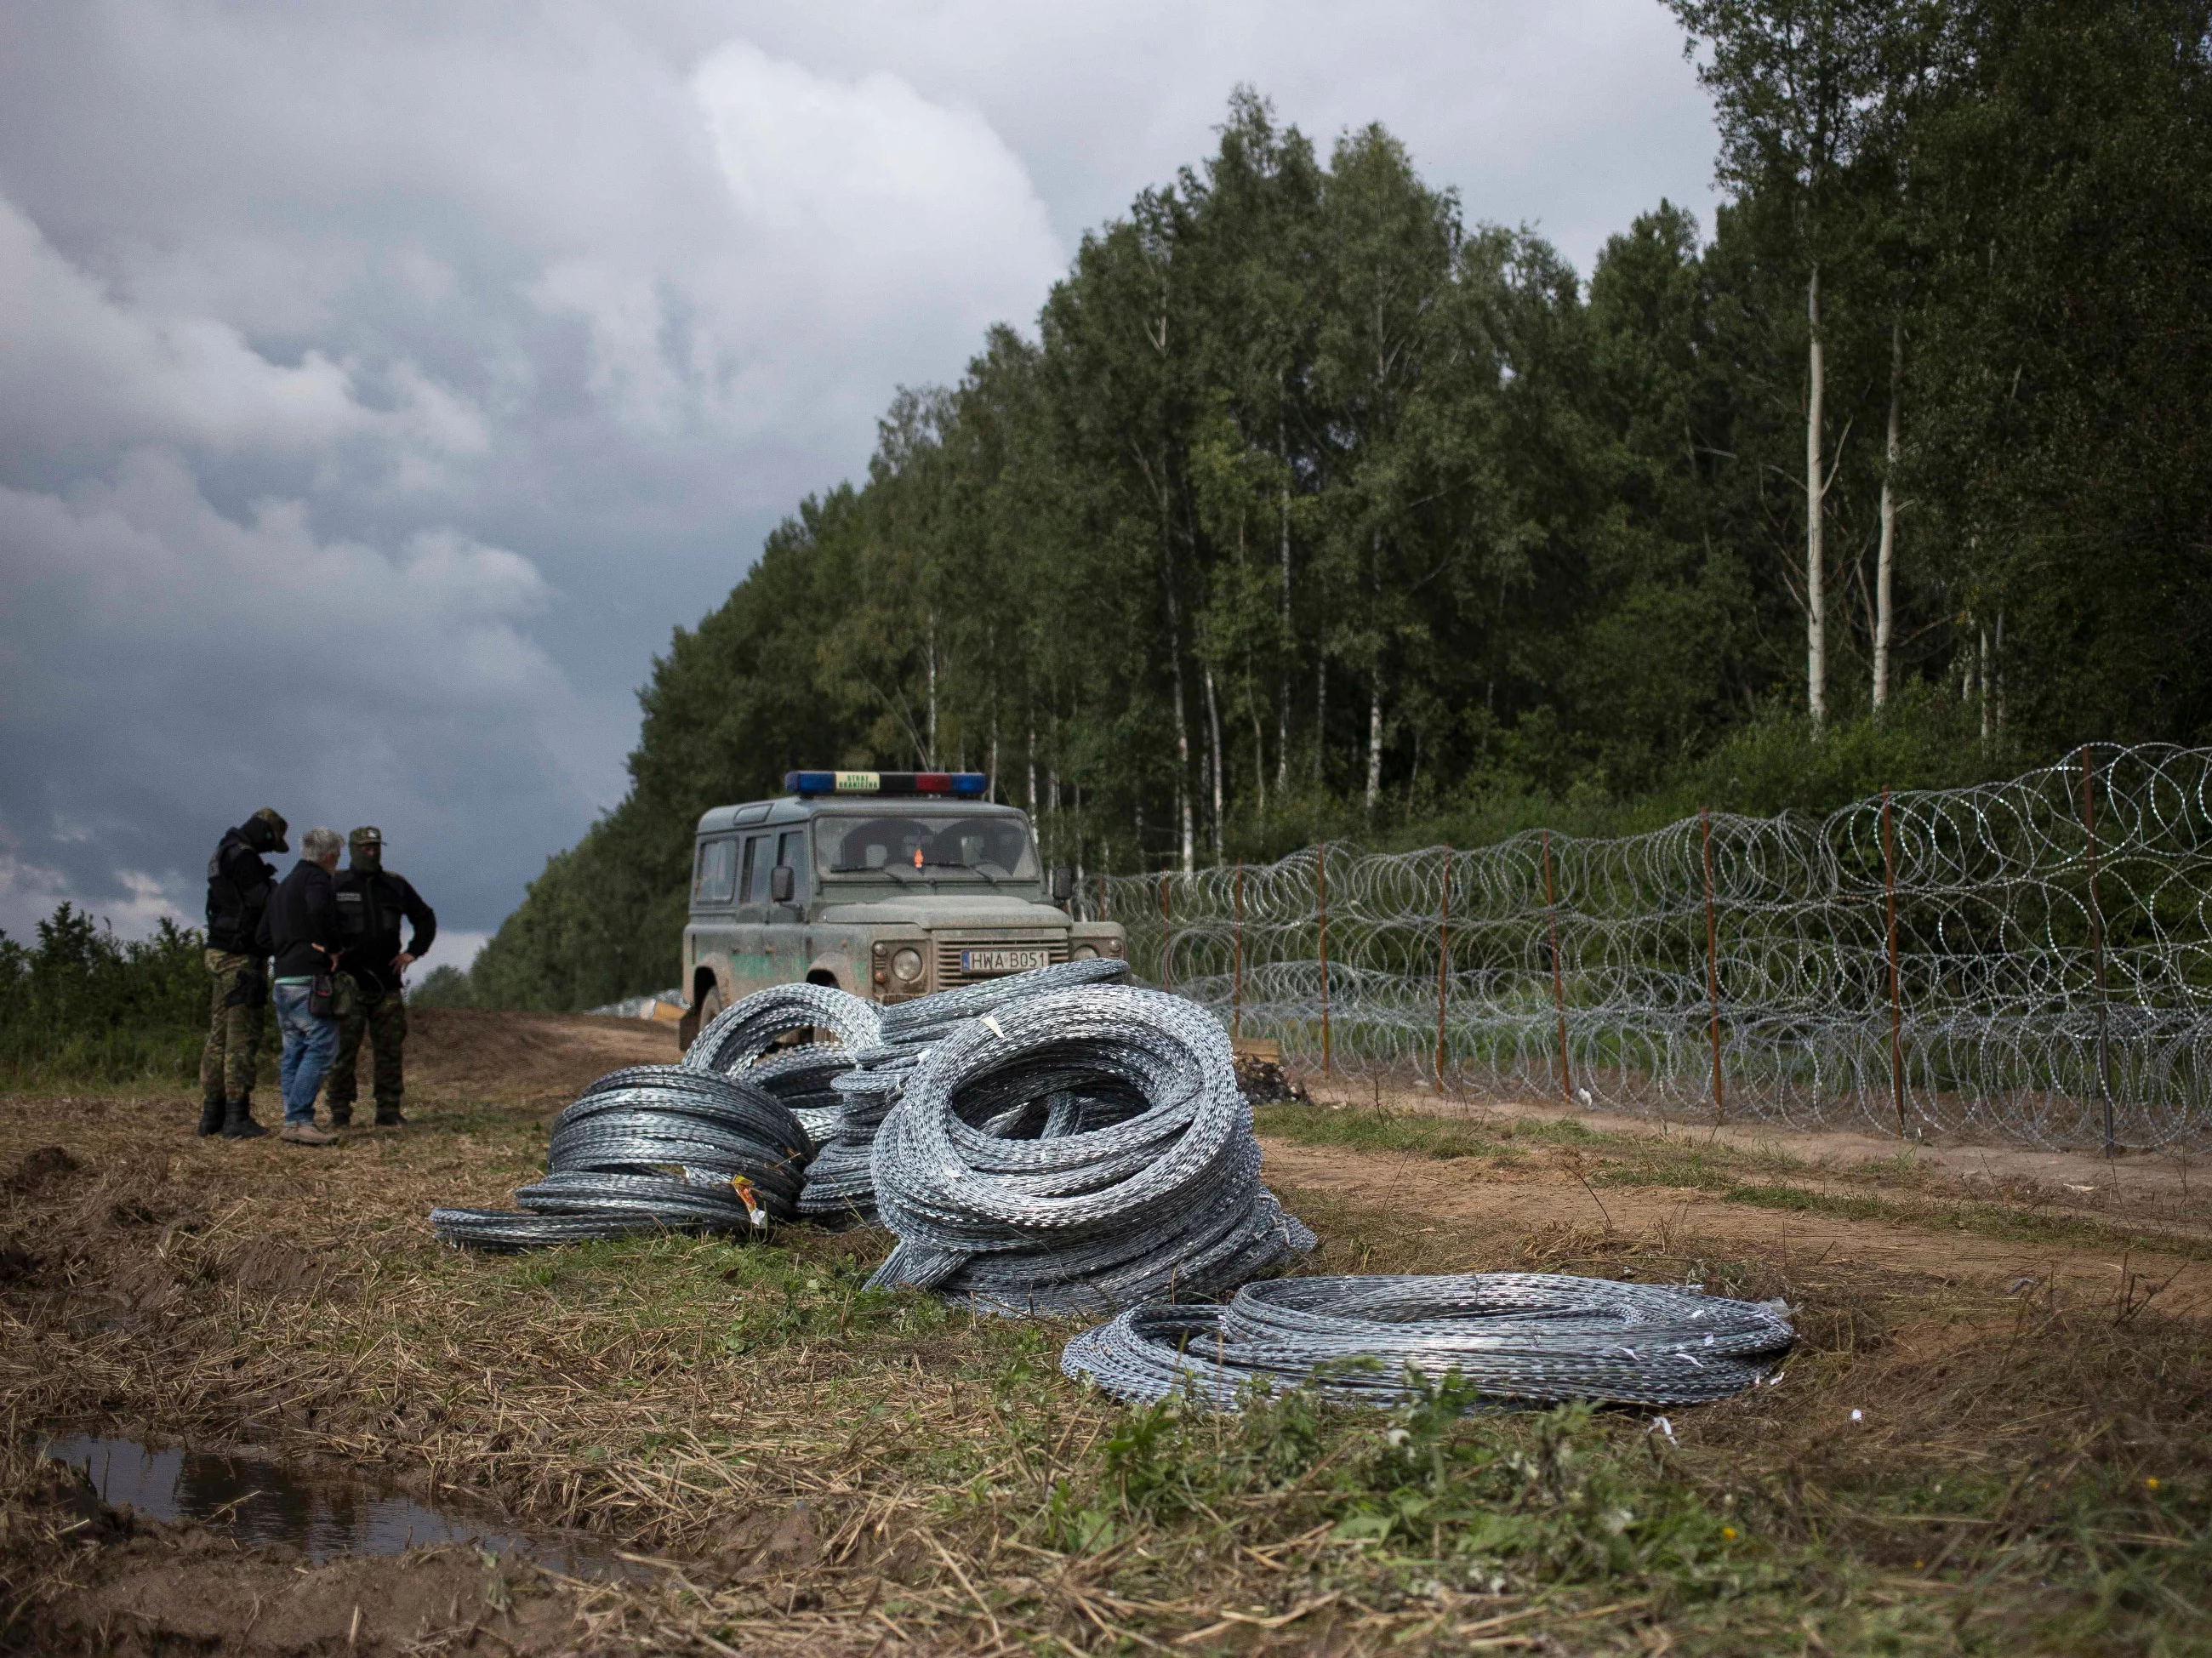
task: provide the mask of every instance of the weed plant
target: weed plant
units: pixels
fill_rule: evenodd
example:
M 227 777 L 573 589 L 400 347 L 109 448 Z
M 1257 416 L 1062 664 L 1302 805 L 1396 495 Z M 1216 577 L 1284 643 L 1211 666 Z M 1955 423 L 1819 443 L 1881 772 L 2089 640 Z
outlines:
M 27 946 L 0 932 L 0 1081 L 20 1089 L 76 1082 L 175 1084 L 195 1076 L 206 1028 L 209 988 L 200 933 L 162 919 L 148 938 L 128 941 L 65 902 L 36 926 L 36 942 Z

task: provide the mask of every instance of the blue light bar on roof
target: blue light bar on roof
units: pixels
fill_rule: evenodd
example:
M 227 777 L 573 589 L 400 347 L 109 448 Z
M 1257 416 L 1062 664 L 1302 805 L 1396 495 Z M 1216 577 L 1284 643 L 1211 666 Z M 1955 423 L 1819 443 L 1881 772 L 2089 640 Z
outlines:
M 895 772 L 792 771 L 786 774 L 785 786 L 789 793 L 805 797 L 839 794 L 909 795 L 946 795 L 963 798 L 979 798 L 988 791 L 986 774 L 959 772 L 898 773 Z

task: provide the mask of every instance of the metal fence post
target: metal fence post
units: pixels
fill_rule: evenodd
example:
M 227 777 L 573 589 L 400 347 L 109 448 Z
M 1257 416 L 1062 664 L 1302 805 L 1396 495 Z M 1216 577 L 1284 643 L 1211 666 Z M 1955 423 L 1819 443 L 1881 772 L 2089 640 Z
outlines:
M 1541 835 L 1541 854 L 1558 1029 L 1559 1059 L 1563 1096 L 1571 1108 L 1575 1102 L 1571 1085 L 1562 967 L 1559 955 L 1549 831 L 1546 829 Z
M 1716 899 L 1710 809 L 1701 810 L 1709 1001 L 1709 1031 L 1711 1055 L 1711 1090 L 1717 1121 L 1724 1120 L 1725 1112 L 1722 1060 L 1720 999 L 1717 969 Z
M 2106 1156 L 2110 1159 L 2117 1151 L 2108 1041 L 2108 992 L 2102 914 L 2099 884 L 2093 789 L 2093 768 L 2088 744 L 2081 748 L 2081 808 L 2086 841 L 2092 948 L 2097 989 L 2097 1048 L 2099 1082 L 2102 1091 Z
M 1904 1077 L 1901 1051 L 1901 978 L 1898 940 L 1893 820 L 1890 791 L 1886 786 L 1881 793 L 1881 825 L 1884 859 L 1887 957 L 1891 1020 L 1891 1070 L 1894 1106 L 1900 1139 L 1906 1137 Z
M 1316 880 L 1318 900 L 1318 939 L 1320 974 L 1322 1075 L 1326 1081 L 1331 1073 L 1331 1042 L 1327 915 L 1326 863 L 1326 841 L 1318 844 L 1316 859 Z
M 1243 960 L 1243 920 L 1244 864 L 1240 859 L 1237 866 L 1235 894 L 1235 961 L 1232 999 L 1232 1042 L 1241 1039 L 1241 999 Z
M 1450 961 L 1449 927 L 1453 859 L 1449 848 L 1445 849 L 1442 903 L 1439 930 L 1439 962 L 1437 1018 L 1435 1062 L 1435 1090 L 1441 1098 L 1444 1089 L 1447 1004 Z

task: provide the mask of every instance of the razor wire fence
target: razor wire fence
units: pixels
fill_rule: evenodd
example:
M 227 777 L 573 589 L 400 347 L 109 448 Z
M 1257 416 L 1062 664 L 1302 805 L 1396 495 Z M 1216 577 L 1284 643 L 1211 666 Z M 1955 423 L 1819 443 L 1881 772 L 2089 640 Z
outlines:
M 2008 782 L 1948 791 L 1885 792 L 1823 817 L 1705 813 L 1638 836 L 1597 840 L 1531 830 L 1482 849 L 1374 853 L 1331 842 L 1263 865 L 1099 879 L 1079 896 L 1085 915 L 1122 923 L 1136 971 L 1211 1008 L 1237 1037 L 1277 1040 L 1287 1062 L 1322 1078 L 1395 1074 L 1458 1092 L 1542 1097 L 1618 1110 L 2015 1139 L 2045 1146 L 2197 1148 L 2212 1132 L 2212 748 L 2091 746 Z

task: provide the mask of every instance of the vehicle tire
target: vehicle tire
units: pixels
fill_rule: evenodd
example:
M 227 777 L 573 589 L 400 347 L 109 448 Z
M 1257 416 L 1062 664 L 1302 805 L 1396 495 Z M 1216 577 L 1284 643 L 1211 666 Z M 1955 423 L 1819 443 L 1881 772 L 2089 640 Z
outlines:
M 679 1043 L 687 1052 L 699 1033 L 723 1011 L 725 1005 L 718 983 L 708 990 L 696 1006 L 686 1013 L 679 1023 Z

